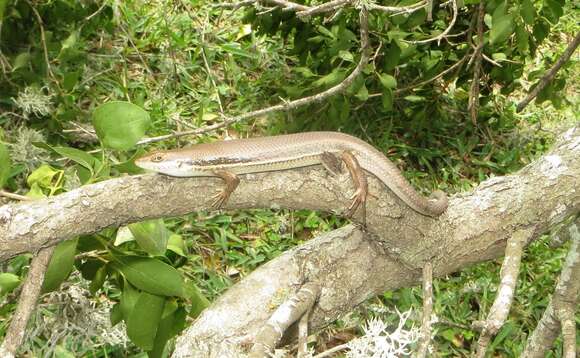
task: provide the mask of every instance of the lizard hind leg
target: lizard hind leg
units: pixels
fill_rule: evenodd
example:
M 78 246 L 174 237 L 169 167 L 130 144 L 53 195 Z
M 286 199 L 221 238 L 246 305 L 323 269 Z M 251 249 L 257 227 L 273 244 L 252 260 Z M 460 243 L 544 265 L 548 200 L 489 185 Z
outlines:
M 345 164 L 349 172 L 355 188 L 354 192 L 350 198 L 352 201 L 346 212 L 347 217 L 351 217 L 355 214 L 359 207 L 361 207 L 362 213 L 362 222 L 365 227 L 366 225 L 366 199 L 368 191 L 368 185 L 366 175 L 355 156 L 350 152 L 344 150 L 341 154 L 341 159 Z
M 239 184 L 240 180 L 236 174 L 226 171 L 214 171 L 214 175 L 224 180 L 225 184 L 225 187 L 212 197 L 213 200 L 211 205 L 214 210 L 220 209 L 223 204 L 228 200 L 232 192 L 236 189 Z

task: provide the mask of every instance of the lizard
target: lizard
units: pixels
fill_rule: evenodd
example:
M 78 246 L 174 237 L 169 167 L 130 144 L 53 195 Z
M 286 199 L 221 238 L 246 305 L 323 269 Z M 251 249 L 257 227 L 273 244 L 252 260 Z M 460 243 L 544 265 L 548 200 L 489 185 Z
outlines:
M 394 164 L 380 151 L 362 140 L 353 136 L 338 132 L 306 132 L 302 133 L 229 140 L 198 144 L 188 148 L 169 150 L 159 150 L 145 155 L 135 160 L 135 164 L 142 168 L 170 176 L 181 177 L 218 177 L 224 180 L 226 186 L 213 199 L 212 206 L 217 209 L 225 203 L 241 181 L 238 175 L 291 169 L 316 165 L 322 165 L 333 173 L 339 172 L 340 160 L 345 164 L 355 185 L 355 190 L 351 198 L 352 202 L 347 210 L 347 216 L 353 215 L 362 204 L 364 210 L 367 193 L 367 184 L 365 171 L 375 176 L 409 207 L 420 214 L 431 217 L 437 217 L 446 210 L 448 203 L 446 195 L 440 191 L 435 191 L 427 198 L 416 192 Z

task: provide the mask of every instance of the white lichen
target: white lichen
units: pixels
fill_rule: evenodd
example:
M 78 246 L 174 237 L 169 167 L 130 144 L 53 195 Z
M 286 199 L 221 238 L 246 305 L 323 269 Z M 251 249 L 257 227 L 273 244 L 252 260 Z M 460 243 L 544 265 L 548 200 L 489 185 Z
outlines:
M 392 358 L 396 357 L 407 356 L 412 353 L 412 347 L 418 340 L 420 336 L 420 330 L 414 327 L 406 330 L 405 325 L 412 312 L 411 310 L 401 313 L 397 310 L 399 317 L 399 321 L 398 325 L 393 331 L 389 331 L 387 324 L 383 320 L 375 319 L 370 320 L 364 328 L 364 335 L 349 342 L 348 347 L 349 351 L 345 354 L 349 358 Z
M 52 107 L 51 103 L 52 95 L 43 93 L 44 88 L 32 87 L 27 87 L 19 93 L 17 97 L 12 99 L 16 106 L 21 109 L 24 117 L 28 118 L 32 114 L 38 117 L 46 116 L 52 111 Z

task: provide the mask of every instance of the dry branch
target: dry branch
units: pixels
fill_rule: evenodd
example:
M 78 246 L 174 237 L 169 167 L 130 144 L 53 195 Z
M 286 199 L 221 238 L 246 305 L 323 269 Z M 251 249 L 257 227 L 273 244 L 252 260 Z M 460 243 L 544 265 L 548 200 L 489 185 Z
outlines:
M 580 292 L 580 234 L 578 231 L 580 220 L 578 220 L 569 227 L 571 245 L 555 291 L 541 319 L 533 333 L 529 337 L 521 357 L 524 358 L 544 358 L 546 354 L 561 331 L 562 331 L 564 339 L 564 352 L 563 356 L 567 358 L 576 356 L 576 337 L 574 313 L 577 308 Z
M 528 230 L 518 230 L 508 240 L 504 259 L 500 273 L 501 278 L 499 287 L 497 291 L 497 295 L 491 308 L 486 320 L 482 322 L 478 321 L 474 322 L 474 326 L 482 331 L 477 344 L 476 358 L 481 358 L 485 357 L 487 349 L 492 337 L 498 332 L 505 322 L 512 304 L 515 292 L 523 250 L 528 241 L 532 236 L 532 231 Z
M 31 262 L 30 267 L 21 291 L 20 298 L 16 310 L 13 315 L 11 322 L 0 348 L 0 357 L 5 358 L 15 357 L 17 349 L 20 347 L 24 339 L 26 327 L 30 317 L 36 306 L 41 290 L 42 285 L 46 271 L 54 250 L 54 246 L 40 250 Z
M 290 325 L 301 319 L 313 306 L 315 301 L 320 293 L 320 285 L 313 282 L 309 282 L 302 286 L 297 293 L 279 306 L 259 332 L 256 337 L 251 351 L 249 355 L 250 358 L 267 358 L 278 344 Z
M 428 352 L 431 339 L 431 319 L 433 308 L 433 268 L 431 263 L 427 262 L 423 269 L 423 306 L 421 336 L 417 357 L 420 358 L 426 357 Z
M 579 32 L 565 50 L 558 60 L 554 65 L 542 78 L 534 89 L 527 95 L 525 99 L 518 103 L 516 110 L 518 112 L 522 111 L 539 93 L 555 76 L 559 70 L 570 58 L 580 43 L 580 32 Z
M 483 24 L 485 12 L 485 0 L 480 0 L 477 17 L 477 33 L 478 43 L 472 58 L 474 59 L 473 76 L 469 94 L 468 107 L 470 114 L 472 123 L 475 125 L 477 122 L 479 107 L 479 99 L 480 89 L 479 85 L 484 42 L 483 31 Z

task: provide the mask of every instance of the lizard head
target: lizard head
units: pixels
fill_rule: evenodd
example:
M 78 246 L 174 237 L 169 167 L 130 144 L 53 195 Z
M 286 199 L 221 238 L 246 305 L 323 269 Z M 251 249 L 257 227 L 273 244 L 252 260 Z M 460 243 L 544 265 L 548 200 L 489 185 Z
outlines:
M 154 151 L 143 156 L 135 160 L 135 164 L 139 167 L 148 170 L 171 176 L 192 176 L 192 173 L 195 171 L 194 164 L 190 157 L 186 156 L 175 151 Z

